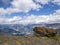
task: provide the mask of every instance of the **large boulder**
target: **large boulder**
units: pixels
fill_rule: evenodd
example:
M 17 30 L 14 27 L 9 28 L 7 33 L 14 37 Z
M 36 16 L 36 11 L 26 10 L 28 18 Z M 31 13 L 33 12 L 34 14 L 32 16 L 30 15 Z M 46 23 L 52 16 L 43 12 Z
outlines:
M 33 32 L 34 30 L 35 34 L 37 34 L 43 36 L 52 37 L 50 36 L 55 36 L 57 33 L 55 29 L 50 28 L 38 27 L 34 27 Z

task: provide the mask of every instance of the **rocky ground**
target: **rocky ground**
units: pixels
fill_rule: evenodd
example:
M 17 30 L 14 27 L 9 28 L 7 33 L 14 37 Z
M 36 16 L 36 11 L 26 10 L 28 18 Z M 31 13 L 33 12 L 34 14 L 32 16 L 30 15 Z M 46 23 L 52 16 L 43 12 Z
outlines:
M 53 37 L 42 37 L 38 36 L 40 37 L 32 36 L 21 37 L 17 36 L 0 36 L 0 45 L 60 45 L 60 35 Z

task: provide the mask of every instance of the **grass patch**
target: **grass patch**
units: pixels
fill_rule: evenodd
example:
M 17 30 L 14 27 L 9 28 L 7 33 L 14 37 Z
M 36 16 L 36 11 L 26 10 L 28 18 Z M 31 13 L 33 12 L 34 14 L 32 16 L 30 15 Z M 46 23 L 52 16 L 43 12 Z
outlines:
M 4 36 L 4 34 L 0 34 L 0 36 Z
M 16 40 L 19 42 L 23 42 L 23 39 L 19 38 Z
M 60 35 L 58 33 L 56 36 L 52 37 L 49 38 L 51 39 L 55 39 L 53 40 L 59 41 L 60 39 Z

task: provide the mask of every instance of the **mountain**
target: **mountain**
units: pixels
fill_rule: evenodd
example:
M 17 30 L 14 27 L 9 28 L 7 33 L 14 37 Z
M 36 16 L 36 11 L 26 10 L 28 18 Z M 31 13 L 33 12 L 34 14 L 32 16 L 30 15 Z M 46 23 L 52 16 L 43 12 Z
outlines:
M 26 25 L 18 24 L 0 24 L 0 34 L 12 35 L 17 36 L 23 36 L 30 35 L 30 36 L 34 34 L 33 29 L 33 28 L 37 26 L 40 27 L 52 28 L 56 29 L 59 34 L 60 34 L 60 23 L 55 23 L 53 24 L 30 24 Z
M 60 23 L 55 23 L 53 24 L 47 24 L 46 27 L 51 28 L 52 28 L 56 29 L 59 34 L 60 34 Z

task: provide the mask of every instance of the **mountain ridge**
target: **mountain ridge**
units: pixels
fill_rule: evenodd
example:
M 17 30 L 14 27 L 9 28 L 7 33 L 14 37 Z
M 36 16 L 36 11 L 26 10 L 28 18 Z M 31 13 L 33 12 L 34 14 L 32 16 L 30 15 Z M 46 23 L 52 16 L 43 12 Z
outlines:
M 21 35 L 22 36 L 28 35 L 32 36 L 34 32 L 33 33 L 33 28 L 37 26 L 37 27 L 41 27 L 52 28 L 56 29 L 59 34 L 60 34 L 60 23 L 56 23 L 52 24 L 30 24 L 26 25 L 18 24 L 2 24 L 4 25 L 0 24 L 0 34 L 2 32 L 3 34 L 5 30 L 6 35 L 7 34 L 19 36 Z M 3 31 L 1 30 L 2 28 L 3 30 Z

